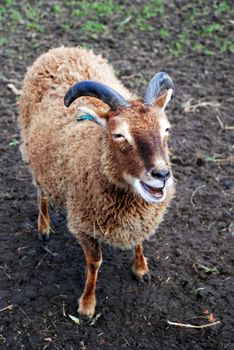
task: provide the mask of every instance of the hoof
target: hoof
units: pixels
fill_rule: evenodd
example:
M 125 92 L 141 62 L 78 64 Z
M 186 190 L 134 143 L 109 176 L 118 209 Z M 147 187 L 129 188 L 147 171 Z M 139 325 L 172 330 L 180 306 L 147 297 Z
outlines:
M 95 312 L 96 300 L 93 298 L 86 299 L 82 297 L 81 297 L 79 301 L 79 305 L 78 312 L 82 320 L 82 321 L 86 322 L 91 321 L 93 317 Z
M 146 272 L 140 280 L 141 283 L 146 283 L 144 284 L 150 285 L 151 280 L 151 276 L 150 272 L 147 272 L 147 274 Z
M 134 275 L 135 281 L 136 279 L 138 283 L 150 285 L 151 279 L 151 274 L 149 272 L 145 273 L 145 274 L 141 276 L 137 275 L 134 272 Z
M 43 242 L 48 242 L 50 239 L 50 233 L 43 233 L 39 232 L 38 235 L 38 239 Z
M 44 242 L 48 242 L 50 239 L 50 226 L 47 225 L 43 227 L 42 225 L 38 225 L 38 236 L 39 240 L 43 241 Z
M 78 310 L 79 317 L 79 318 L 81 325 L 88 325 L 92 322 L 93 316 L 92 317 L 82 314 L 79 313 L 79 312 Z
M 141 269 L 135 270 L 133 266 L 132 270 L 135 277 L 138 282 L 147 284 L 149 285 L 151 281 L 151 277 L 150 273 L 148 269 L 146 270 Z

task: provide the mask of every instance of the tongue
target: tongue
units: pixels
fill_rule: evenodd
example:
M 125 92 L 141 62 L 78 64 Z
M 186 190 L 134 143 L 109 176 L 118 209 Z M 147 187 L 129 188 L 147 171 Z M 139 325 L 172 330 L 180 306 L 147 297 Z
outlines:
M 160 197 L 164 194 L 163 193 L 162 189 L 158 189 L 150 187 L 148 187 L 149 192 L 154 196 L 156 197 Z
M 159 188 L 155 188 L 148 185 L 144 183 L 143 184 L 144 188 L 149 192 L 155 197 L 161 197 L 163 194 L 163 190 Z

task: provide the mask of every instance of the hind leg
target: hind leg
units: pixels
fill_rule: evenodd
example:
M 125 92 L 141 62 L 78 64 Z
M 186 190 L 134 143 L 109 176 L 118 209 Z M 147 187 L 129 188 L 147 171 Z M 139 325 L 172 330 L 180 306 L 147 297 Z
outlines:
M 135 251 L 133 263 L 132 268 L 132 270 L 136 277 L 139 281 L 148 280 L 148 282 L 150 281 L 150 277 L 149 272 L 147 261 L 144 255 L 143 248 L 141 244 L 135 246 Z
M 39 211 L 38 220 L 38 236 L 40 240 L 47 241 L 50 239 L 50 219 L 48 211 L 48 199 L 43 190 L 39 189 L 38 192 L 38 207 Z

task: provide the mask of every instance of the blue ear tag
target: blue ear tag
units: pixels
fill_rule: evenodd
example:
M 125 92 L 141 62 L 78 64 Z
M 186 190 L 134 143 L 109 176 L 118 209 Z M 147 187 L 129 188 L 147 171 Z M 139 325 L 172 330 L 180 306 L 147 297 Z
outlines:
M 76 117 L 77 122 L 88 121 L 92 121 L 96 122 L 95 118 L 91 115 L 83 115 Z

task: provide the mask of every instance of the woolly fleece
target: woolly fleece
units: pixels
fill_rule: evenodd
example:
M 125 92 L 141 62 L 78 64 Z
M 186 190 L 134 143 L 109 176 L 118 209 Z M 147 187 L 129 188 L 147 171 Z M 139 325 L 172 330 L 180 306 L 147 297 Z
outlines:
M 60 47 L 40 56 L 27 73 L 23 85 L 23 93 L 20 100 L 20 108 L 21 112 L 19 120 L 22 140 L 21 150 L 23 158 L 30 168 L 33 176 L 35 185 L 43 189 L 51 200 L 66 207 L 68 215 L 68 226 L 71 232 L 79 239 L 88 235 L 115 246 L 122 248 L 130 248 L 148 238 L 152 235 L 162 219 L 166 209 L 174 193 L 173 186 L 169 191 L 165 201 L 156 205 L 147 203 L 128 186 L 121 186 L 113 181 L 111 158 L 108 147 L 108 137 L 106 132 L 99 126 L 89 121 L 78 124 L 76 120 L 78 106 L 84 106 L 88 101 L 105 111 L 106 105 L 100 101 L 89 97 L 82 97 L 77 100 L 68 108 L 64 107 L 63 98 L 70 86 L 79 81 L 89 79 L 94 80 L 107 84 L 129 100 L 134 98 L 115 76 L 112 67 L 100 56 L 96 56 L 92 51 L 78 48 L 68 48 Z

